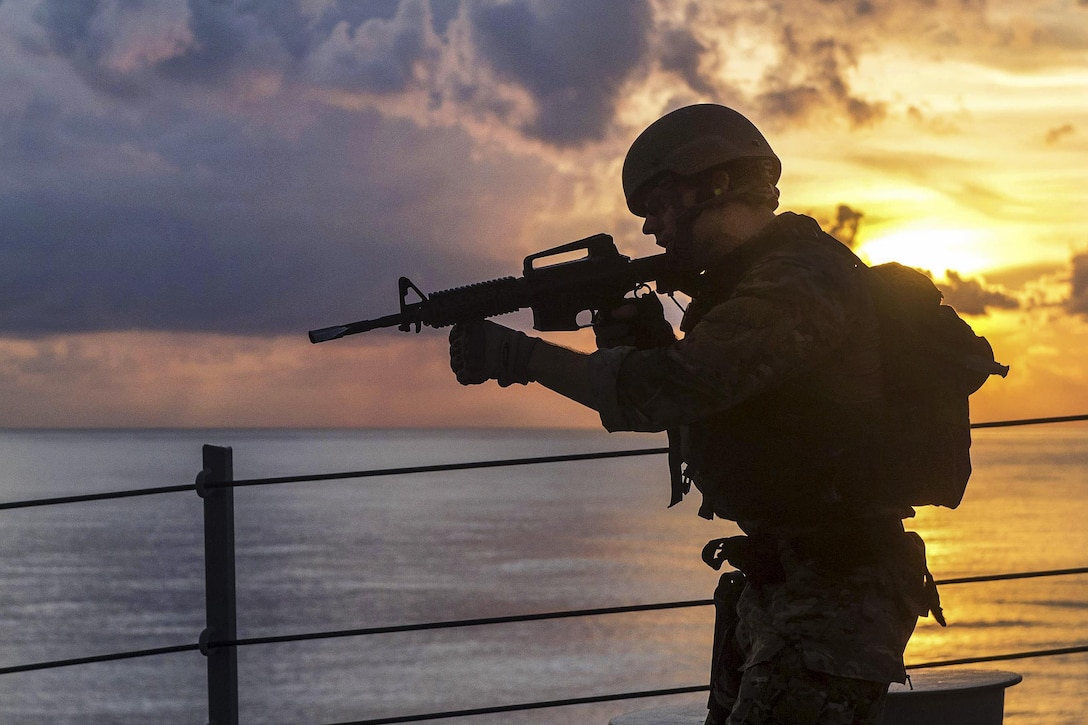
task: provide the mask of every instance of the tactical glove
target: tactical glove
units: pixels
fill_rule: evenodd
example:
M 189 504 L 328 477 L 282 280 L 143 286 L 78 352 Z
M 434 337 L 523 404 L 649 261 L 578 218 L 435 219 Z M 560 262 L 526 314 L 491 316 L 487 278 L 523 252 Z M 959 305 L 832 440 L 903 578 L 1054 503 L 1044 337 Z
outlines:
M 647 294 L 642 297 L 624 300 L 622 304 L 610 310 L 602 310 L 598 318 L 593 325 L 598 349 L 626 346 L 634 347 L 641 350 L 667 346 L 677 340 L 671 324 L 665 319 L 661 303 L 657 294 Z
M 450 333 L 450 366 L 460 384 L 467 385 L 480 384 L 494 378 L 503 388 L 515 383 L 526 384 L 532 381 L 528 371 L 529 359 L 538 340 L 519 331 L 513 330 L 486 320 L 455 324 Z

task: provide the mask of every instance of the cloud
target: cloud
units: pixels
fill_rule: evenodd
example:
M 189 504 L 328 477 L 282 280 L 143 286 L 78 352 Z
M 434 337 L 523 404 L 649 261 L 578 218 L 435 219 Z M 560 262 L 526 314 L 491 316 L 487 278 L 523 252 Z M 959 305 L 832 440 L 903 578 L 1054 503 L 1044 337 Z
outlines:
M 65 330 L 176 329 L 267 334 L 333 321 L 347 308 L 388 312 L 395 277 L 408 273 L 429 289 L 507 273 L 529 244 L 556 243 L 599 230 L 569 228 L 592 217 L 624 229 L 613 208 L 593 208 L 633 132 L 616 113 L 646 73 L 668 78 L 669 95 L 644 100 L 645 109 L 698 94 L 753 101 L 762 122 L 803 121 L 834 113 L 857 127 L 876 123 L 886 112 L 883 100 L 863 97 L 850 83 L 861 57 L 872 49 L 858 32 L 843 36 L 841 28 L 889 25 L 907 11 L 881 3 L 819 3 L 783 10 L 660 2 L 390 2 L 258 3 L 43 0 L 25 10 L 4 8 L 25 21 L 10 26 L 4 60 L 48 69 L 47 85 L 5 83 L 0 104 L 0 224 L 10 233 L 0 254 L 0 330 L 27 336 Z M 962 160 L 930 154 L 869 158 L 872 167 L 901 173 L 989 213 L 1009 208 L 1007 197 L 966 174 Z M 722 69 L 745 58 L 727 42 L 740 26 L 770 40 L 755 84 L 743 87 Z M 836 232 L 853 238 L 859 213 L 843 205 Z M 569 161 L 595 141 L 602 142 L 579 169 Z M 934 2 L 934 17 L 952 17 L 954 3 Z M 511 137 L 533 143 L 503 145 Z
M 925 109 L 913 104 L 907 107 L 906 115 L 917 127 L 931 134 L 939 136 L 946 136 L 962 133 L 962 128 L 959 120 L 947 114 L 935 113 L 929 109 Z
M 659 39 L 658 61 L 662 70 L 676 74 L 685 81 L 692 90 L 708 97 L 713 97 L 717 90 L 712 81 L 704 76 L 701 69 L 702 60 L 708 49 L 690 28 L 679 26 L 666 29 L 661 32 Z
M 879 38 L 880 47 L 909 51 L 913 57 L 933 59 L 953 59 L 1014 72 L 1077 66 L 1088 41 L 1083 22 L 1077 22 L 1066 9 L 1051 3 L 1004 3 L 991 0 L 927 0 L 927 2 L 874 2 L 869 5 L 873 12 L 855 15 L 857 22 L 852 22 L 843 14 L 844 27 L 850 27 L 857 37 Z M 851 3 L 820 3 L 825 5 L 850 7 Z
M 1066 304 L 1067 310 L 1071 313 L 1081 315 L 1088 315 L 1088 253 L 1081 253 L 1073 256 L 1072 261 L 1071 283 L 1070 296 Z
M 44 100 L 8 122 L 19 129 L 0 145 L 0 156 L 25 172 L 19 190 L 0 196 L 0 226 L 7 233 L 0 254 L 0 332 L 22 335 L 84 330 L 190 330 L 260 334 L 286 333 L 395 311 L 396 277 L 408 273 L 424 288 L 452 286 L 516 270 L 509 248 L 498 253 L 473 241 L 519 237 L 526 221 L 514 218 L 515 208 L 478 215 L 477 200 L 501 193 L 512 206 L 532 210 L 545 172 L 534 160 L 474 156 L 472 141 L 458 129 L 420 129 L 411 122 L 331 109 L 322 111 L 299 138 L 288 141 L 271 129 L 262 130 L 226 117 L 174 108 L 174 114 L 155 114 L 130 127 L 118 121 L 91 125 Z M 135 146 L 148 161 L 143 167 L 125 163 L 124 149 Z
M 886 118 L 892 93 L 876 99 L 856 90 L 852 78 L 863 59 L 895 44 L 934 56 L 959 56 L 999 65 L 1045 55 L 1043 49 L 1065 54 L 1088 47 L 1088 33 L 1072 34 L 1063 18 L 1038 7 L 988 13 L 987 3 L 934 0 L 926 3 L 828 2 L 773 7 L 614 0 L 595 2 L 529 0 L 328 2 L 225 3 L 218 0 L 100 0 L 78 4 L 66 0 L 42 0 L 32 12 L 44 37 L 44 50 L 66 58 L 86 82 L 104 93 L 125 96 L 155 93 L 162 82 L 212 87 L 251 83 L 253 74 L 273 74 L 300 86 L 316 84 L 347 93 L 418 94 L 424 102 L 467 116 L 491 117 L 531 138 L 565 148 L 603 139 L 614 120 L 615 108 L 629 82 L 657 69 L 683 82 L 672 96 L 723 100 L 754 109 L 769 123 L 800 123 L 833 113 L 859 129 Z M 754 56 L 764 63 L 760 79 L 741 93 L 733 75 Z M 1007 42 L 1023 37 L 1033 53 L 1007 53 Z M 742 47 L 737 32 L 763 35 L 754 48 Z M 1027 22 L 1033 31 L 1015 31 Z
M 938 153 L 898 149 L 892 150 L 867 150 L 861 151 L 850 151 L 844 155 L 846 160 L 862 168 L 888 176 L 898 177 L 913 184 L 936 192 L 957 204 L 961 208 L 974 210 L 989 218 L 1015 218 L 1032 213 L 1022 198 L 1009 194 L 995 186 L 992 162 L 987 158 L 973 159 L 946 153 Z
M 72 3 L 67 0 L 44 0 L 32 14 L 44 33 L 46 51 L 66 59 L 89 85 L 112 96 L 131 97 L 155 93 L 161 83 L 211 87 L 249 84 L 254 74 L 274 74 L 299 87 L 313 84 L 344 93 L 419 94 L 433 105 L 451 104 L 462 113 L 490 113 L 529 137 L 562 147 L 602 139 L 613 118 L 615 102 L 625 82 L 644 65 L 653 18 L 648 0 L 595 2 L 518 0 L 512 2 L 430 3 L 425 0 L 404 0 L 398 3 L 330 3 L 317 10 L 303 3 L 225 3 L 214 0 L 194 0 L 190 3 L 137 0 Z M 673 65 L 698 64 L 699 46 L 691 43 L 686 47 L 675 46 Z
M 446 339 L 442 333 L 427 329 L 423 333 L 347 339 L 315 347 L 299 335 L 264 338 L 182 333 L 125 332 L 72 334 L 29 340 L 0 339 L 0 396 L 5 426 L 198 427 L 212 423 L 218 427 L 397 427 L 536 426 L 599 427 L 598 415 L 538 386 L 502 389 L 493 383 L 468 388 L 458 385 L 449 370 Z
M 301 335 L 307 329 L 396 311 L 396 278 L 405 274 L 427 292 L 518 272 L 524 254 L 600 231 L 611 231 L 628 255 L 653 251 L 626 210 L 617 183 L 623 152 L 639 130 L 665 110 L 704 99 L 736 106 L 773 134 L 788 163 L 794 197 L 828 212 L 827 225 L 849 242 L 862 212 L 834 200 L 856 198 L 869 224 L 892 226 L 910 213 L 985 212 L 985 224 L 1008 226 L 1023 250 L 1031 239 L 1058 246 L 1082 241 L 1074 219 L 1057 235 L 1049 224 L 1076 205 L 1052 209 L 1004 191 L 1025 188 L 1058 200 L 1076 185 L 1079 122 L 1064 110 L 1031 105 L 1049 78 L 989 71 L 1056 67 L 1067 84 L 1088 46 L 1082 8 L 1052 3 L 856 0 L 803 3 L 695 3 L 688 0 L 420 0 L 237 2 L 214 0 L 28 0 L 0 3 L 0 384 L 10 420 L 64 424 L 69 420 L 162 424 L 375 424 L 371 411 L 397 410 L 395 423 L 435 422 L 459 405 L 469 420 L 574 420 L 534 399 L 535 412 L 494 412 L 519 396 L 509 391 L 450 391 L 439 332 L 426 339 L 378 333 L 314 348 Z M 1016 285 L 951 276 L 945 293 L 965 311 L 1010 309 L 1013 293 L 1069 324 L 1088 311 L 1088 262 L 1074 260 L 1074 273 Z M 1064 153 L 1047 155 L 1037 183 L 1007 176 L 1030 166 L 981 152 L 990 137 L 1011 154 L 1019 133 L 1035 155 L 1046 130 L 1020 114 L 1050 118 L 1049 138 Z M 949 85 L 909 92 L 894 77 L 907 62 L 949 73 Z M 331 401 L 319 411 L 296 413 L 324 391 Z M 1015 316 L 991 314 L 987 326 Z
M 939 134 L 955 132 L 960 124 L 945 111 L 935 115 L 913 98 L 906 105 L 894 81 L 866 87 L 857 77 L 881 68 L 880 57 L 917 59 L 925 63 L 959 63 L 1014 72 L 1079 68 L 1088 45 L 1088 24 L 1077 22 L 1067 8 L 1048 3 L 1009 4 L 982 1 L 930 0 L 923 2 L 889 2 L 885 0 L 839 0 L 807 3 L 764 4 L 702 3 L 685 22 L 706 49 L 701 66 L 720 58 L 712 84 L 721 98 L 736 97 L 741 106 L 755 109 L 762 120 L 782 125 L 843 119 L 854 128 L 871 127 L 903 109 L 912 119 Z M 760 68 L 760 76 L 745 82 L 731 82 L 751 75 L 753 66 Z M 702 75 L 688 85 L 702 91 Z
M 780 63 L 768 70 L 764 80 L 764 89 L 756 98 L 760 111 L 764 116 L 785 121 L 806 120 L 819 111 L 830 108 L 847 118 L 853 127 L 867 126 L 880 120 L 887 114 L 884 102 L 865 100 L 851 91 L 847 73 L 857 62 L 853 47 L 830 36 L 804 37 L 789 23 L 782 31 Z
M 187 3 L 146 0 L 104 0 L 74 3 L 66 0 L 42 0 L 32 15 L 44 31 L 49 51 L 67 59 L 86 82 L 103 93 L 125 97 L 154 93 L 156 82 L 166 80 L 183 83 L 220 84 L 240 66 L 282 65 L 286 59 L 306 52 L 308 45 L 304 30 L 309 25 L 293 3 L 262 3 L 243 6 L 211 0 L 195 0 Z
M 394 16 L 389 19 L 374 17 L 354 26 L 347 20 L 339 20 L 325 40 L 317 46 L 307 60 L 310 72 L 316 80 L 341 88 L 373 91 L 380 93 L 403 91 L 413 82 L 417 64 L 426 62 L 435 63 L 440 53 L 440 41 L 433 29 L 429 6 L 422 2 L 404 2 L 399 5 Z
M 1064 300 L 1069 296 L 1069 264 L 1055 261 L 1047 261 L 1013 266 L 1000 269 L 987 271 L 986 276 L 987 283 L 998 286 L 1022 299 L 1024 307 L 1030 307 L 1051 305 L 1055 299 Z
M 988 288 L 979 279 L 966 279 L 956 272 L 949 269 L 946 273 L 947 281 L 938 283 L 938 287 L 944 295 L 944 302 L 953 307 L 961 314 L 970 315 L 985 315 L 991 308 L 1007 310 L 1019 309 L 1020 304 L 1017 299 L 998 288 Z
M 953 307 L 960 313 L 967 315 L 986 315 L 990 309 L 1012 310 L 1021 308 L 1020 300 L 1006 291 L 1003 287 L 995 285 L 987 285 L 979 279 L 968 279 L 953 270 L 945 270 L 945 281 L 934 281 L 944 296 L 943 302 Z M 826 231 L 850 248 L 854 247 L 860 224 L 865 214 L 845 204 L 838 204 L 834 220 L 824 221 Z M 919 270 L 932 279 L 934 274 L 926 270 Z
M 1046 135 L 1045 140 L 1048 145 L 1052 145 L 1056 144 L 1066 137 L 1076 134 L 1076 128 L 1071 123 L 1067 123 L 1060 126 L 1055 127 L 1048 130 Z
M 161 82 L 218 87 L 248 73 L 271 71 L 301 80 L 324 82 L 343 88 L 389 92 L 403 89 L 411 78 L 415 63 L 433 53 L 435 44 L 430 5 L 424 0 L 409 0 L 396 4 L 392 15 L 385 17 L 389 3 L 329 3 L 318 11 L 308 11 L 305 2 L 233 3 L 210 0 L 162 2 L 158 0 L 103 0 L 78 4 L 66 0 L 44 0 L 32 14 L 45 33 L 48 50 L 67 59 L 86 81 L 103 93 L 125 96 L 152 93 Z
M 451 122 L 438 121 L 401 100 L 420 93 L 431 96 L 450 79 L 443 64 L 467 37 L 468 12 L 435 14 L 423 0 L 389 4 L 331 3 L 304 14 L 302 4 L 46 2 L 21 11 L 7 31 L 26 42 L 5 47 L 4 60 L 16 60 L 48 82 L 30 89 L 0 75 L 0 227 L 6 231 L 0 259 L 0 333 L 25 337 L 88 331 L 153 330 L 255 335 L 300 334 L 307 329 L 395 311 L 397 277 L 408 274 L 425 292 L 514 273 L 523 254 L 601 230 L 586 226 L 595 187 L 587 169 L 558 170 L 544 153 L 518 153 L 473 134 L 454 109 Z M 557 66 L 535 70 L 514 56 L 503 59 L 511 76 L 546 103 L 519 131 L 572 145 L 610 125 L 613 93 L 640 56 L 639 23 L 647 18 L 645 5 L 618 3 L 587 10 L 572 4 L 554 10 L 524 6 L 535 16 L 533 57 Z M 602 39 L 614 38 L 610 65 L 594 65 L 588 36 L 563 32 L 569 22 Z M 333 87 L 369 101 L 334 104 L 315 92 Z M 501 33 L 503 20 L 492 18 L 492 32 Z
M 527 133 L 558 145 L 576 144 L 586 140 L 600 139 L 612 118 L 616 98 L 624 82 L 640 63 L 647 48 L 646 33 L 652 19 L 649 4 L 643 0 L 613 0 L 589 3 L 566 0 L 559 2 L 516 1 L 472 4 L 468 15 L 479 53 L 502 79 L 515 82 L 530 94 L 535 104 L 535 116 L 522 127 Z
M 864 214 L 844 204 L 838 204 L 835 221 L 827 232 L 837 238 L 847 246 L 853 248 L 855 244 L 860 222 Z

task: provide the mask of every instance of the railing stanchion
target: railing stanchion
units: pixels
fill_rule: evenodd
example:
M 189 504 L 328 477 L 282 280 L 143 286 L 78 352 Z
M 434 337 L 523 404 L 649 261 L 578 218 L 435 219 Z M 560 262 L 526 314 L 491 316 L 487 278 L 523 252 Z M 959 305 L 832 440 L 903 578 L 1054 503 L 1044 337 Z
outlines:
M 233 480 L 232 448 L 204 445 L 203 450 L 203 469 L 197 477 L 196 488 L 203 501 L 205 553 L 206 629 L 200 634 L 200 650 L 207 659 L 209 725 L 238 725 L 237 647 L 233 646 L 212 647 L 209 643 L 236 640 L 235 537 L 232 487 L 211 487 L 206 484 Z

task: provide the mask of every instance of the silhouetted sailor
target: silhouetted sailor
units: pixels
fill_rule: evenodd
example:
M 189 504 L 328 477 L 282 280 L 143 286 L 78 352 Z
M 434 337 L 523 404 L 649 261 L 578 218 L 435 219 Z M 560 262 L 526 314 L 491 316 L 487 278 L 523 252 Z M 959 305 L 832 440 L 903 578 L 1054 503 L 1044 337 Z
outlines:
M 608 431 L 669 431 L 673 504 L 694 484 L 702 495 L 701 515 L 736 521 L 746 535 L 710 542 L 703 556 L 716 569 L 726 559 L 744 573 L 726 573 L 719 586 L 709 723 L 857 724 L 879 722 L 889 682 L 904 682 L 903 651 L 920 615 L 939 612 L 920 537 L 903 529 L 902 519 L 914 515 L 911 506 L 870 495 L 880 477 L 876 420 L 882 405 L 882 370 L 877 317 L 858 261 L 808 217 L 776 212 L 781 164 L 761 133 L 743 115 L 717 104 L 684 107 L 657 120 L 634 141 L 623 167 L 623 185 L 628 206 L 685 273 L 679 288 L 692 297 L 677 340 L 654 294 L 618 307 L 595 323 L 599 350 L 591 355 L 572 351 L 487 321 L 458 325 L 451 331 L 451 366 L 461 384 L 537 382 L 598 412 Z

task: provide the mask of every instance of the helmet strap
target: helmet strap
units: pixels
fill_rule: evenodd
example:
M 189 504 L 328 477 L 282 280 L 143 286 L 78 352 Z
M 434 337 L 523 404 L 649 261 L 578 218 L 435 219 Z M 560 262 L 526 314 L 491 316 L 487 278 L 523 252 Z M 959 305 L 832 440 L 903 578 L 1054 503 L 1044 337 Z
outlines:
M 677 268 L 686 272 L 699 273 L 704 271 L 696 268 L 692 246 L 695 224 L 702 212 L 710 208 L 722 206 L 733 201 L 740 200 L 742 195 L 715 183 L 712 173 L 703 173 L 703 178 L 698 180 L 697 199 L 696 203 L 678 213 L 676 222 L 677 228 L 676 239 L 672 250 Z

